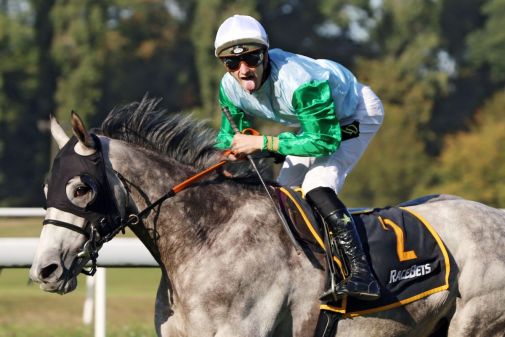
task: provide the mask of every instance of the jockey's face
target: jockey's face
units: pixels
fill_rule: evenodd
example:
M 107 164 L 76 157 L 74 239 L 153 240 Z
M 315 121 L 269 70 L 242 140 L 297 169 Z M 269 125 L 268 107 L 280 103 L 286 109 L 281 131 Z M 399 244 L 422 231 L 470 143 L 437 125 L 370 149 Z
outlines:
M 250 93 L 252 93 L 261 87 L 264 71 L 267 60 L 268 54 L 261 50 L 251 53 L 238 56 L 227 57 L 222 59 L 228 72 L 236 79 L 243 89 Z

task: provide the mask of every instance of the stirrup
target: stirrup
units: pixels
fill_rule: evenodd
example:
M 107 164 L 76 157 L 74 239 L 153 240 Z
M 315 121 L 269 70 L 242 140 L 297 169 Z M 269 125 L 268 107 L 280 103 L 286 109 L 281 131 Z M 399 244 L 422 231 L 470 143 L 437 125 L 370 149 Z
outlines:
M 342 292 L 338 292 L 338 290 L 336 289 L 327 289 L 319 298 L 319 300 L 324 303 L 327 303 L 336 302 L 344 298 L 344 297 L 349 294 Z
M 334 279 L 334 277 L 332 277 L 331 284 L 329 288 L 323 292 L 319 298 L 320 301 L 324 303 L 336 302 L 340 300 L 347 295 L 347 291 L 341 287 L 341 283 L 337 284 L 336 283 Z
M 369 283 L 367 292 L 361 291 L 352 291 L 347 288 L 347 278 L 340 283 L 338 285 L 337 293 L 343 293 L 355 298 L 366 301 L 371 301 L 378 300 L 381 296 L 380 287 L 377 281 L 375 280 Z

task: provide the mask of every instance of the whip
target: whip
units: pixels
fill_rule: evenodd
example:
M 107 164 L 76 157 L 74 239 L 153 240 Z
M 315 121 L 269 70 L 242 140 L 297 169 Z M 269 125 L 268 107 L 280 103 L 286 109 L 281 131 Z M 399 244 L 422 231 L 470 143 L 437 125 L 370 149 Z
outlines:
M 246 156 L 264 188 L 264 189 L 270 200 L 286 232 L 293 244 L 299 255 L 302 249 L 298 242 L 294 236 L 290 228 L 277 204 L 274 200 L 264 180 L 253 159 L 250 155 Z M 229 122 L 233 130 L 236 134 L 240 134 L 240 131 L 233 119 L 227 107 L 225 107 L 221 110 Z

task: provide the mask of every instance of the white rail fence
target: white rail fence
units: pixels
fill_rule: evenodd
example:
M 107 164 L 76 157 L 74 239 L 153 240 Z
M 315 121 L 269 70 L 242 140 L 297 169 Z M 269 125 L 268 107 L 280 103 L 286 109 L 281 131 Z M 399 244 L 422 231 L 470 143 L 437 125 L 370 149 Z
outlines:
M 83 309 L 83 324 L 90 324 L 93 320 L 93 308 L 94 310 L 94 331 L 95 337 L 106 337 L 106 267 L 157 267 L 158 265 L 145 246 L 136 238 L 117 238 L 106 243 L 100 251 L 99 257 L 97 261 L 98 268 L 94 277 L 87 277 L 87 293 Z M 0 268 L 30 268 L 36 249 L 39 238 L 4 237 L 0 237 Z M 44 209 L 36 208 L 0 208 L 0 217 L 43 217 L 45 213 Z

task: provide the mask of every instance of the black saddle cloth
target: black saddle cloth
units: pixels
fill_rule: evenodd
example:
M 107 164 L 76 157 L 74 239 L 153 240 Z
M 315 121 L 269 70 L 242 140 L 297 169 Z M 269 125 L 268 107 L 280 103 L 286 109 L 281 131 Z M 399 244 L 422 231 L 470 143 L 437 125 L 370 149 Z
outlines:
M 449 288 L 449 280 L 450 268 L 449 255 L 441 239 L 430 224 L 412 211 L 403 207 L 388 207 L 381 208 L 354 210 L 352 214 L 366 254 L 371 267 L 381 286 L 381 298 L 376 301 L 363 301 L 350 297 L 331 305 L 322 305 L 321 309 L 334 311 L 349 317 L 386 310 L 413 302 L 432 294 Z M 299 242 L 316 254 L 324 253 L 323 235 L 320 228 L 318 216 L 313 213 L 311 208 L 299 193 L 284 187 L 275 187 L 281 209 Z M 341 278 L 345 277 L 345 269 L 341 267 Z M 342 258 L 337 256 L 338 261 L 343 263 Z

